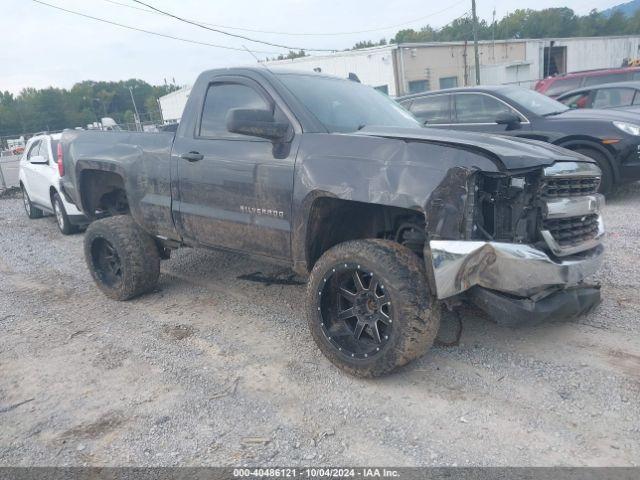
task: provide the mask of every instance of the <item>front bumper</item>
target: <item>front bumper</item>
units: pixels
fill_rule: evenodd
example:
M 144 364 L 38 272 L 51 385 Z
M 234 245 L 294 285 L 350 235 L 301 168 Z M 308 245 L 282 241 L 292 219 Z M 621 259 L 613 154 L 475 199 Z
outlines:
M 570 320 L 587 314 L 595 308 L 600 302 L 600 287 L 596 285 L 582 285 L 577 287 L 552 291 L 533 298 L 522 298 L 514 297 L 478 287 L 472 288 L 468 293 L 469 299 L 477 306 L 483 310 L 494 320 L 499 324 L 511 326 L 528 325 L 549 321 L 562 320 Z
M 550 289 L 565 288 L 576 286 L 598 270 L 603 260 L 603 246 L 599 245 L 588 251 L 558 260 L 551 257 L 544 252 L 529 245 L 481 241 L 457 241 L 435 240 L 429 242 L 437 298 L 444 299 L 457 295 L 475 286 L 481 287 L 519 297 L 529 297 Z
M 450 241 L 438 240 L 429 242 L 434 284 L 438 299 L 444 299 L 465 293 L 470 300 L 500 324 L 512 325 L 562 319 L 570 319 L 586 314 L 600 303 L 600 287 L 585 284 L 584 280 L 597 271 L 602 262 L 604 249 L 601 244 L 588 251 L 558 260 L 529 245 L 478 241 Z

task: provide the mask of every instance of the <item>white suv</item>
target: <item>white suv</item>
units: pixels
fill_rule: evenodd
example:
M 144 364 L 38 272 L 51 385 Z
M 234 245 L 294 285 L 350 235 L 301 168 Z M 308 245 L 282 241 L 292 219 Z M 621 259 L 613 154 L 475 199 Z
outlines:
M 46 213 L 54 214 L 60 230 L 65 235 L 78 231 L 79 227 L 87 224 L 88 220 L 74 205 L 68 202 L 60 192 L 60 177 L 58 159 L 62 160 L 62 152 L 58 150 L 61 134 L 43 134 L 32 137 L 28 142 L 20 162 L 19 176 L 26 213 L 30 219 L 40 218 Z

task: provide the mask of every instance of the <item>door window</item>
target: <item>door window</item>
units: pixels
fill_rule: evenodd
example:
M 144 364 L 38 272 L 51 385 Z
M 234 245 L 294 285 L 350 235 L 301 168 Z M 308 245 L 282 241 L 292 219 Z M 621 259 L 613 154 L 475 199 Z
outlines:
M 27 155 L 27 160 L 31 160 L 32 157 L 39 155 L 39 151 L 41 143 L 41 141 L 39 140 L 33 143 L 29 149 Z
M 450 99 L 450 95 L 435 95 L 422 98 L 415 99 L 412 104 L 410 109 L 414 116 L 427 125 L 451 123 Z
M 456 118 L 457 123 L 495 123 L 498 114 L 505 112 L 515 112 L 505 104 L 495 98 L 488 95 L 480 94 L 454 94 Z
M 631 105 L 633 101 L 635 91 L 630 88 L 605 88 L 596 91 L 593 103 L 593 108 L 608 108 Z
M 588 102 L 590 94 L 590 90 L 585 92 L 577 93 L 569 96 L 558 101 L 564 104 L 570 108 L 574 109 L 587 108 L 588 106 Z
M 48 143 L 46 139 L 42 139 L 40 143 L 39 153 L 38 154 L 43 157 L 48 163 L 50 159 L 51 161 L 51 156 L 49 152 L 49 147 Z
M 226 125 L 226 117 L 229 110 L 238 108 L 241 109 L 255 109 L 272 110 L 267 101 L 255 90 L 247 85 L 230 83 L 217 83 L 209 86 L 205 99 L 199 132 L 199 136 L 204 137 L 222 137 L 227 138 L 232 137 L 252 138 L 245 135 L 240 135 L 228 132 Z

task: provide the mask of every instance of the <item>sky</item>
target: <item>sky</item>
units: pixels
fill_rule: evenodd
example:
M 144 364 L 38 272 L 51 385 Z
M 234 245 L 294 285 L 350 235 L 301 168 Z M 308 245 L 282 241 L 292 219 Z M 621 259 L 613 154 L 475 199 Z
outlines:
M 134 31 L 57 10 L 32 0 L 0 0 L 0 15 L 2 26 L 0 53 L 0 90 L 16 93 L 27 87 L 43 88 L 50 86 L 68 88 L 82 80 L 118 80 L 138 78 L 153 84 L 162 84 L 165 80 L 182 85 L 192 83 L 200 72 L 206 69 L 255 63 L 254 57 L 244 50 L 244 45 L 260 58 L 286 53 L 287 49 L 260 44 L 210 31 L 155 13 L 133 0 L 41 0 L 49 4 L 145 30 L 196 41 L 241 49 L 239 51 L 183 42 Z M 147 4 L 197 22 L 211 24 L 222 30 L 281 45 L 304 48 L 313 55 L 312 49 L 347 49 L 362 40 L 390 39 L 401 28 L 419 28 L 427 24 L 438 28 L 469 11 L 472 0 L 250 0 L 142 0 Z M 539 9 L 566 6 L 583 15 L 594 9 L 603 10 L 626 0 L 477 0 L 479 17 L 491 21 L 494 8 L 498 19 L 518 8 Z

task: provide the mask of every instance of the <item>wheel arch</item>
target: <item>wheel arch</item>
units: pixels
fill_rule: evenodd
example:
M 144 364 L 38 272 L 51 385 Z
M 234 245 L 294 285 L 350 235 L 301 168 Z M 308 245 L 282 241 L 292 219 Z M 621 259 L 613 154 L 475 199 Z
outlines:
M 53 207 L 53 200 L 54 194 L 56 194 L 60 195 L 60 194 L 56 188 L 52 185 L 50 185 L 49 190 L 49 196 L 51 203 L 52 209 Z
M 372 238 L 389 238 L 400 226 L 409 220 L 424 225 L 424 212 L 420 207 L 410 208 L 352 200 L 340 198 L 328 192 L 317 192 L 305 200 L 302 215 L 305 220 L 294 233 L 294 269 L 301 274 L 308 274 L 322 254 L 332 247 L 345 241 Z M 420 230 L 424 233 L 424 226 Z
M 90 218 L 95 218 L 97 210 L 104 210 L 114 213 L 128 213 L 128 201 L 125 206 L 122 202 L 126 200 L 126 193 L 124 177 L 120 172 L 107 170 L 96 168 L 85 168 L 80 171 L 78 178 L 78 182 L 80 193 L 80 201 L 83 212 Z

